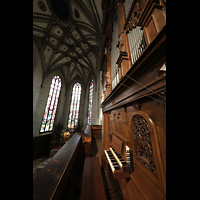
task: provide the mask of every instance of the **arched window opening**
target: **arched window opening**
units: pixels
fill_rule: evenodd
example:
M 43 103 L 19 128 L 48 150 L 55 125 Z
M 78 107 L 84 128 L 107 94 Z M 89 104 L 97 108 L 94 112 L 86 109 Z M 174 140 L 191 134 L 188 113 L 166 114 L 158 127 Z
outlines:
M 92 79 L 90 84 L 89 91 L 89 96 L 88 111 L 88 124 L 91 125 L 92 115 L 92 109 L 93 95 L 93 79 Z
M 61 88 L 61 80 L 59 76 L 54 76 L 52 80 L 48 97 L 44 113 L 40 130 L 40 133 L 51 131 L 52 131 L 55 119 L 56 112 Z
M 80 103 L 81 89 L 81 84 L 77 82 L 77 83 L 74 84 L 72 94 L 70 110 L 68 122 L 68 128 L 76 128 L 78 123 L 78 119 Z

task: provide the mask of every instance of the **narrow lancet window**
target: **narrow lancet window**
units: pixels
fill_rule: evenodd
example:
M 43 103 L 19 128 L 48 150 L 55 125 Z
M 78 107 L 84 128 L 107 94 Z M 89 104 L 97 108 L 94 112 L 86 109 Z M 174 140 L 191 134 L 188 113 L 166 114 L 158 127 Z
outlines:
M 89 91 L 89 96 L 88 111 L 88 124 L 91 125 L 92 115 L 92 110 L 93 96 L 93 79 L 92 79 L 90 84 Z
M 52 131 L 55 119 L 56 112 L 61 88 L 61 80 L 59 76 L 54 76 L 52 80 L 48 97 L 44 113 L 40 130 L 40 133 L 45 132 Z
M 77 83 L 74 84 L 72 94 L 70 110 L 68 122 L 68 128 L 76 128 L 78 124 L 79 109 L 80 105 L 81 88 L 81 84 L 77 82 Z

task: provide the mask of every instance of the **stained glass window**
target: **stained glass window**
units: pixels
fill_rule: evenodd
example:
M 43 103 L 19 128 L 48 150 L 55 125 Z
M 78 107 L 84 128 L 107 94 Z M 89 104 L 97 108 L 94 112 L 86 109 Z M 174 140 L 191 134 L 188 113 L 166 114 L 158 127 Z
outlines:
M 80 103 L 81 89 L 81 84 L 77 82 L 78 83 L 75 83 L 73 87 L 71 103 L 69 116 L 68 123 L 68 128 L 75 128 L 77 126 L 78 122 L 79 107 Z
M 93 79 L 92 79 L 90 84 L 89 91 L 89 97 L 88 112 L 88 124 L 91 125 L 92 115 L 92 109 L 93 95 Z
M 53 126 L 55 118 L 58 101 L 61 88 L 61 80 L 59 76 L 54 76 L 52 80 L 48 97 L 44 113 L 41 126 L 40 133 L 43 132 L 51 131 L 53 128 Z

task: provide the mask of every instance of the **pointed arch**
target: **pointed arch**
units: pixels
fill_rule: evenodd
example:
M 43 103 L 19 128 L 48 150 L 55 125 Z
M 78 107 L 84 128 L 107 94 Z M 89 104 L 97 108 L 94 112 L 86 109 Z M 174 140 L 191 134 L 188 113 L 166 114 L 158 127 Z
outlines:
M 88 124 L 91 125 L 92 117 L 92 110 L 93 96 L 93 84 L 94 86 L 93 78 L 90 83 L 89 90 L 89 95 L 88 110 Z
M 80 105 L 81 89 L 81 84 L 78 82 L 76 82 L 73 86 L 71 101 L 69 116 L 68 121 L 68 128 L 76 128 L 78 124 L 79 109 Z
M 54 76 L 52 80 L 48 97 L 44 113 L 42 120 L 41 128 L 40 129 L 40 133 L 48 132 L 53 130 L 53 126 L 54 124 L 55 118 L 58 102 L 59 97 L 61 89 L 61 78 L 58 76 Z

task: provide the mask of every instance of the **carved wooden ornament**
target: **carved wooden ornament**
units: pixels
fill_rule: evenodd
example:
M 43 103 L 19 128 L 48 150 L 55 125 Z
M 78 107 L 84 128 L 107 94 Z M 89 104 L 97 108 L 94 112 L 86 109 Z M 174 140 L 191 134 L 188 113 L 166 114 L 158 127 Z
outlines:
M 151 172 L 155 175 L 156 175 L 156 168 L 155 163 L 152 146 L 150 135 L 150 131 L 151 133 L 153 130 L 151 127 L 150 123 L 146 122 L 150 120 L 145 120 L 146 116 L 144 119 L 144 115 L 138 114 L 140 112 L 135 112 L 137 113 L 133 115 L 131 123 L 133 129 L 134 135 L 134 139 L 136 151 L 136 159 L 142 164 Z
M 137 1 L 135 4 L 133 11 L 131 15 L 128 23 L 126 28 L 126 32 L 128 32 L 137 26 L 138 23 L 142 14 L 142 10 L 139 2 L 138 0 Z
M 119 54 L 121 52 L 125 52 L 126 51 L 125 46 L 125 42 L 123 36 L 124 31 L 120 33 L 118 37 L 118 40 L 116 44 L 116 47 L 119 48 Z

